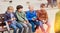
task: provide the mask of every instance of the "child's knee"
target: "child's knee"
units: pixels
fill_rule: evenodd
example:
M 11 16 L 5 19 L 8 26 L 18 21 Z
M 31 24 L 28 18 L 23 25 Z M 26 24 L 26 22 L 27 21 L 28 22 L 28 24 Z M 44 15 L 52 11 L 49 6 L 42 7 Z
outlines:
M 15 30 L 17 30 L 17 27 L 12 28 Z

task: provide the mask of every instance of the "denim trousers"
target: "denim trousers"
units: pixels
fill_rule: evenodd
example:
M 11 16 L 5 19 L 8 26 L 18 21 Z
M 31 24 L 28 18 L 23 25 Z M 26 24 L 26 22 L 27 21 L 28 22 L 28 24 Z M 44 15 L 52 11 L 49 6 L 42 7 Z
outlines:
M 22 33 L 23 31 L 23 26 L 19 23 L 15 23 L 17 24 L 10 24 L 10 28 L 13 28 L 14 29 L 13 33 L 17 33 L 17 29 L 19 29 L 18 33 Z
M 24 29 L 23 33 L 32 33 L 32 27 L 30 23 L 24 24 L 26 23 L 21 23 L 20 21 L 20 23 L 24 28 Z
M 41 24 L 39 22 L 35 21 L 29 21 L 29 22 L 32 26 L 32 31 L 35 32 L 35 26 L 39 26 Z

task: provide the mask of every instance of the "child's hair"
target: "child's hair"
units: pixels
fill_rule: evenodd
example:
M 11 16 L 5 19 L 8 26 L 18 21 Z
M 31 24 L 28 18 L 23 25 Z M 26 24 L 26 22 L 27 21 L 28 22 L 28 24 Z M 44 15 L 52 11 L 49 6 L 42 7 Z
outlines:
M 17 9 L 22 9 L 24 7 L 21 5 L 17 5 L 16 9 L 19 10 Z
M 11 7 L 13 10 L 13 6 L 8 6 L 7 10 L 9 10 Z
M 39 6 L 43 8 L 43 7 L 46 5 L 42 3 L 42 4 Z

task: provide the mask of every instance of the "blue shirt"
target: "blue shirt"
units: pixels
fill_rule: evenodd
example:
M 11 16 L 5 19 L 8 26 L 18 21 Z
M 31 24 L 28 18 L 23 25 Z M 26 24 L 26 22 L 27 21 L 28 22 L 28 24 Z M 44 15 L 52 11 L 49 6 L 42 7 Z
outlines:
M 34 9 L 31 13 L 30 11 L 30 10 L 26 12 L 26 16 L 28 20 L 32 20 L 32 18 L 36 18 L 36 11 Z
M 15 18 L 16 17 L 12 14 L 14 13 L 9 14 L 11 15 L 11 18 Z
M 15 17 L 13 13 L 9 14 L 11 15 L 11 18 L 15 18 Z M 13 19 L 12 24 L 16 24 L 17 23 L 15 19 L 14 21 Z

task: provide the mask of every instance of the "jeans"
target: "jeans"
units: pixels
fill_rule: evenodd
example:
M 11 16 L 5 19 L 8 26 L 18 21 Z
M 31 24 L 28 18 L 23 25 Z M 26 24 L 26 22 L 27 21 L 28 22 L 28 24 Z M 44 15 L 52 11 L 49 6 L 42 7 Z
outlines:
M 35 32 L 35 25 L 38 26 L 40 25 L 40 23 L 36 21 L 28 21 L 31 23 L 32 27 L 32 31 Z
M 17 29 L 19 28 L 19 29 L 18 33 L 22 33 L 23 31 L 23 26 L 19 23 L 15 23 L 17 24 L 10 24 L 10 28 L 13 28 L 14 30 L 14 32 L 12 33 L 17 33 Z
M 39 21 L 41 30 L 44 31 L 45 31 L 43 27 L 43 22 L 41 21 Z
M 44 23 L 42 21 L 38 21 L 40 22 L 40 27 L 43 32 L 46 33 L 44 28 L 43 25 Z M 47 28 L 49 31 L 50 27 L 50 26 L 48 22 L 46 23 L 45 24 L 49 27 Z M 47 32 L 48 32 L 48 31 L 47 30 Z
M 32 27 L 30 23 L 26 24 L 24 23 L 20 23 L 23 25 L 24 29 L 23 33 L 32 33 Z

